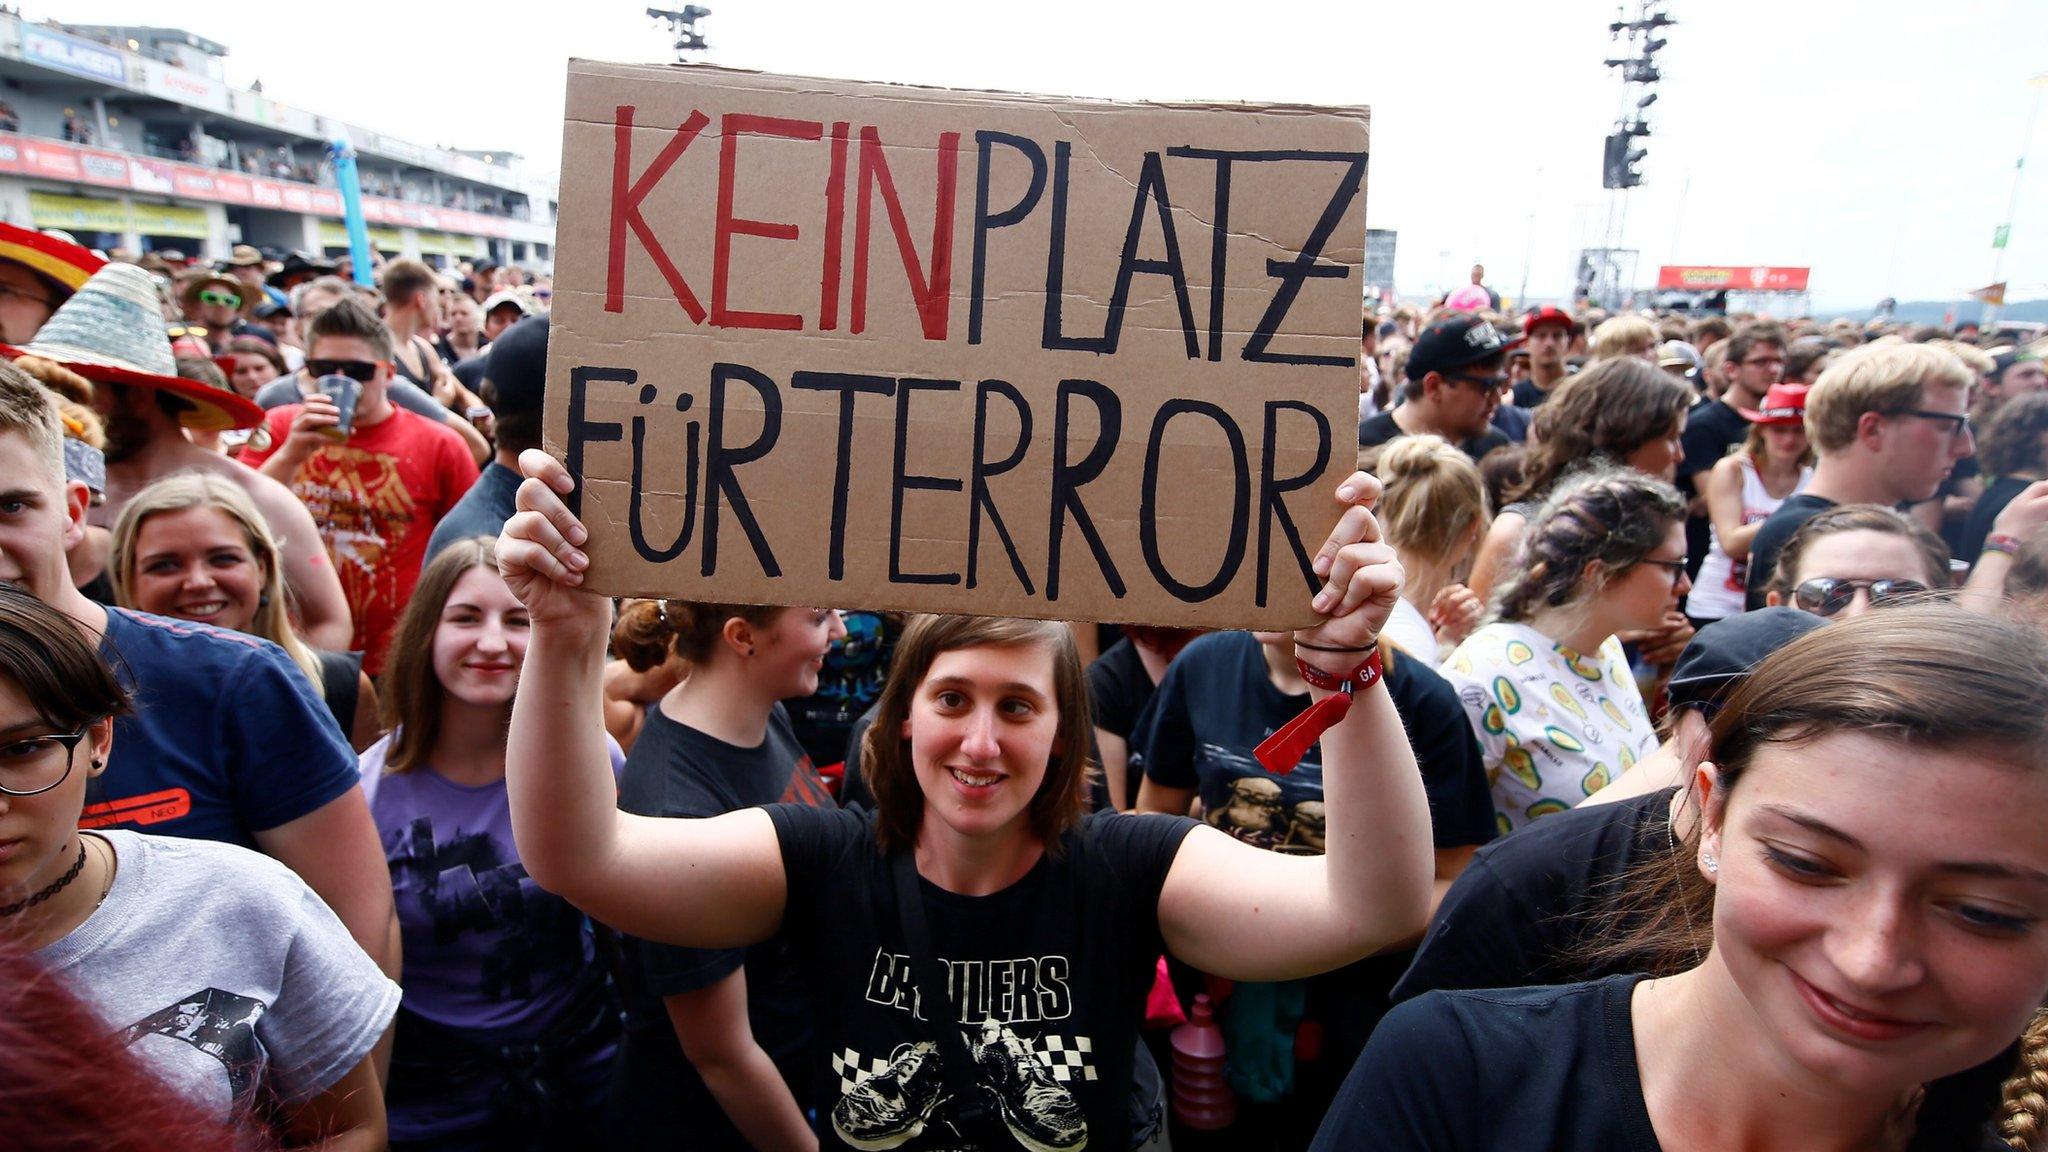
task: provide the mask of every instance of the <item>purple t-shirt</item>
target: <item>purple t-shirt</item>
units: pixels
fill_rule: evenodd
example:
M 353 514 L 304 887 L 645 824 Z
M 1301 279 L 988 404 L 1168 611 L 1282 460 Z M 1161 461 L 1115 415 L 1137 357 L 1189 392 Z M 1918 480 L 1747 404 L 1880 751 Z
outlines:
M 574 1002 L 597 958 L 581 912 L 532 881 L 519 861 L 513 837 L 505 781 L 475 787 L 456 784 L 425 764 L 403 774 L 385 773 L 391 735 L 361 754 L 362 783 L 388 860 L 404 947 L 404 1009 L 489 1044 L 535 1041 Z M 393 1136 L 415 1137 L 448 1131 L 485 1114 L 488 1099 L 436 1102 L 432 1116 L 392 1116 Z M 625 762 L 620 748 L 606 738 L 614 776 Z M 608 1049 L 589 1061 L 593 1072 L 610 1063 Z

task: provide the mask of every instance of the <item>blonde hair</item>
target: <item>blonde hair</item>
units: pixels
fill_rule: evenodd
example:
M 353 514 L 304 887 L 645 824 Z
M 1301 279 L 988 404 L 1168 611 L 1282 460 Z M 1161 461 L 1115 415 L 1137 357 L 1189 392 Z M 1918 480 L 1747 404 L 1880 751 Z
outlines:
M 2021 1036 L 2019 1066 L 2004 1083 L 1998 1123 L 1998 1136 L 2015 1152 L 2033 1152 L 2041 1147 L 2044 1128 L 2048 1128 L 2048 1008 L 2035 1015 Z
M 1820 453 L 1841 452 L 1854 442 L 1862 416 L 1869 412 L 1892 416 L 1923 405 L 1926 389 L 1965 390 L 1976 382 L 1976 374 L 1952 353 L 1925 344 L 1879 343 L 1852 350 L 1831 363 L 1812 386 L 1807 398 L 1805 421 L 1810 441 Z
M 1474 529 L 1483 534 L 1490 518 L 1485 486 L 1478 468 L 1463 452 L 1437 435 L 1401 436 L 1387 445 L 1378 456 L 1376 473 L 1386 489 L 1376 510 L 1387 544 L 1439 560 L 1449 555 Z
M 48 475 L 62 484 L 64 474 L 62 439 L 64 432 L 56 395 L 12 364 L 0 360 L 0 433 L 12 432 L 20 434 L 28 441 L 45 465 Z
M 1589 348 L 1589 362 L 1647 354 L 1658 342 L 1658 331 L 1650 321 L 1640 316 L 1625 313 L 1601 322 L 1592 332 Z
M 316 687 L 323 682 L 318 657 L 296 634 L 290 621 L 288 598 L 283 581 L 280 545 L 250 496 L 241 487 L 218 475 L 185 470 L 152 482 L 124 507 L 113 529 L 109 569 L 118 603 L 134 605 L 136 548 L 142 526 L 152 516 L 198 508 L 210 508 L 225 514 L 240 527 L 246 544 L 263 573 L 262 596 L 246 632 L 278 644 Z
M 1996 369 L 1996 363 L 1990 355 L 1976 346 L 1949 339 L 1942 339 L 1927 342 L 1926 346 L 1948 352 L 1955 356 L 1974 372 L 1980 376 L 1989 375 Z

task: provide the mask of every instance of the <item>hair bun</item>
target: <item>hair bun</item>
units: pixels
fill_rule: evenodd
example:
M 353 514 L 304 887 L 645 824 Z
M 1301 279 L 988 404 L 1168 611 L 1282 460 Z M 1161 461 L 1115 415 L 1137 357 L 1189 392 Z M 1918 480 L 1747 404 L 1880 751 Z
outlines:
M 646 672 L 666 663 L 679 628 L 676 611 L 653 599 L 631 600 L 623 607 L 613 629 L 611 640 L 613 652 L 636 672 Z

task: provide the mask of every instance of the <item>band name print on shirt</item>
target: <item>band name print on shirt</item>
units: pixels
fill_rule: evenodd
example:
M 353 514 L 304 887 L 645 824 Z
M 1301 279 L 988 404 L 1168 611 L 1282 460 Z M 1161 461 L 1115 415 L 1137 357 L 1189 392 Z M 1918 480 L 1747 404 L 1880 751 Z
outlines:
M 1038 1152 L 1079 1152 L 1089 1146 L 1085 1114 L 1068 1085 L 1098 1079 L 1091 1038 L 1046 1029 L 1045 1024 L 1069 1018 L 1073 1010 L 1068 957 L 1054 955 L 991 960 L 944 961 L 975 1083 L 987 1106 L 1022 1147 Z M 836 1134 L 858 1149 L 970 1149 L 979 1146 L 951 1119 L 949 1079 L 943 1068 L 946 1053 L 932 1040 L 899 1043 L 889 1054 L 862 1053 L 848 1046 L 832 1055 L 839 1096 L 830 1113 Z M 876 950 L 865 999 L 925 1021 L 908 956 Z

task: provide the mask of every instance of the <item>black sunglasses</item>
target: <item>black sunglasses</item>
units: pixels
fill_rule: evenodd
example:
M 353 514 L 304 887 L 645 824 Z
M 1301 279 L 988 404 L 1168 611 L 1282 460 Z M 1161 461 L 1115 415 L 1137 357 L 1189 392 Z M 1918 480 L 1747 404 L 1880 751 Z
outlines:
M 1472 385 L 1483 391 L 1497 392 L 1509 383 L 1509 376 L 1505 373 L 1498 373 L 1487 376 L 1479 376 L 1462 373 L 1450 373 L 1449 378 L 1456 381 Z
M 304 363 L 307 374 L 314 378 L 335 374 L 343 375 L 362 383 L 368 383 L 374 378 L 380 365 L 378 361 L 309 359 Z
M 1867 590 L 1872 607 L 1882 607 L 1931 592 L 1930 588 L 1921 582 L 1904 579 L 1858 580 L 1818 577 L 1800 583 L 1794 590 L 1794 600 L 1799 609 L 1825 617 L 1836 615 L 1852 602 L 1858 590 Z

